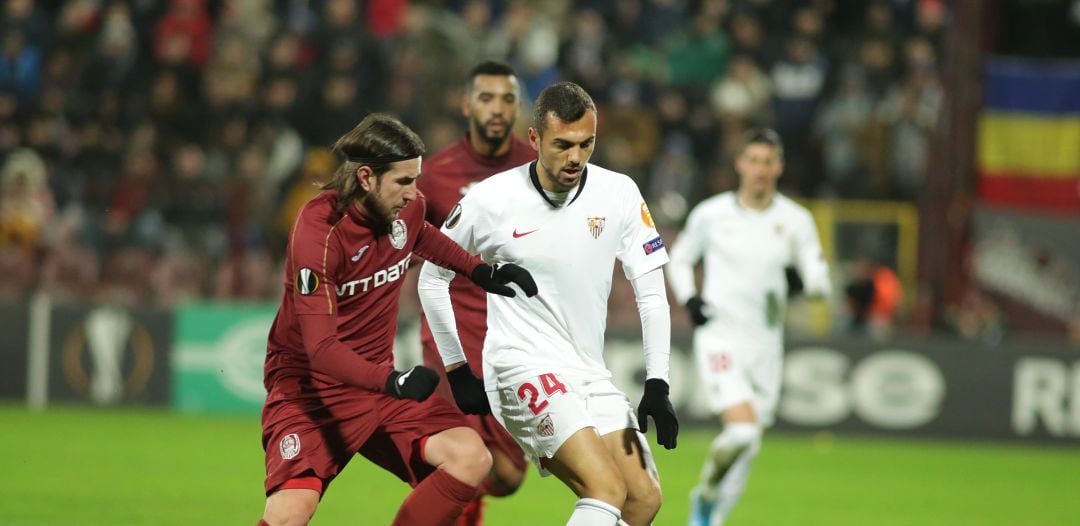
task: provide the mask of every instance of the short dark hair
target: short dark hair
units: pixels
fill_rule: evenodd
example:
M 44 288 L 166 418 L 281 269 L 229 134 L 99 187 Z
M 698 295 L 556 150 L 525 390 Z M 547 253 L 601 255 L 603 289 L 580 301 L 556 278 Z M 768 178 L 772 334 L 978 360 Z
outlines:
M 391 163 L 421 156 L 425 151 L 424 143 L 414 131 L 397 119 L 389 115 L 380 113 L 372 113 L 363 119 L 358 125 L 338 139 L 332 147 L 333 151 L 345 158 L 334 174 L 333 179 L 321 186 L 325 190 L 336 190 L 339 195 L 335 208 L 341 213 L 354 201 L 363 197 L 365 192 L 355 177 L 356 172 L 362 165 L 368 165 L 377 178 L 388 171 Z
M 496 60 L 485 60 L 472 68 L 469 73 L 466 83 L 466 93 L 471 93 L 475 77 L 482 75 L 505 76 L 518 76 L 515 69 L 509 64 L 505 62 Z
M 587 111 L 596 112 L 596 106 L 590 95 L 580 86 L 572 82 L 561 82 L 543 89 L 537 98 L 535 105 L 533 117 L 533 127 L 541 134 L 546 128 L 546 118 L 549 113 L 554 113 L 556 118 L 566 123 L 575 122 L 582 118 Z
M 774 147 L 782 160 L 783 156 L 783 144 L 780 136 L 774 129 L 761 127 L 763 128 L 754 128 L 744 132 L 739 150 L 740 155 L 748 147 L 753 144 L 762 144 Z

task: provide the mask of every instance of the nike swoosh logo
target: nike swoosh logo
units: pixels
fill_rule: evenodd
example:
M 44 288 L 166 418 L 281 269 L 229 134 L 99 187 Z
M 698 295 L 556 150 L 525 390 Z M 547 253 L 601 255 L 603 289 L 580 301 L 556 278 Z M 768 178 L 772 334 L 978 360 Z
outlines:
M 399 386 L 404 386 L 404 384 L 412 372 L 411 368 L 410 370 L 402 374 L 398 377 L 397 382 Z
M 513 233 L 513 237 L 515 238 L 519 238 L 530 234 L 535 232 L 539 230 L 540 229 L 536 229 L 529 231 L 523 232 L 519 232 L 515 229 Z

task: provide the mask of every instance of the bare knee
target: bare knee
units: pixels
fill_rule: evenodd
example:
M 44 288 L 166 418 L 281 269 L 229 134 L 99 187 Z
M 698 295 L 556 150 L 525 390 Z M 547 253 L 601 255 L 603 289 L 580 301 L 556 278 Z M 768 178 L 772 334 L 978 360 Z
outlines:
M 270 526 L 306 526 L 313 515 L 319 503 L 319 495 L 317 491 L 300 489 L 288 489 L 272 494 L 267 500 L 263 518 Z
M 657 514 L 661 507 L 663 498 L 661 488 L 656 484 L 651 484 L 646 487 L 628 493 L 626 503 L 624 507 L 624 519 L 632 526 L 639 524 L 650 524 Z
M 493 461 L 490 452 L 479 438 L 473 434 L 473 438 L 460 441 L 447 456 L 446 462 L 438 466 L 452 476 L 461 481 L 473 486 L 479 486 L 491 471 Z
M 627 487 L 625 482 L 617 472 L 612 471 L 607 473 L 596 473 L 591 476 L 581 488 L 580 497 L 597 499 L 603 501 L 621 509 L 623 508 L 627 501 Z

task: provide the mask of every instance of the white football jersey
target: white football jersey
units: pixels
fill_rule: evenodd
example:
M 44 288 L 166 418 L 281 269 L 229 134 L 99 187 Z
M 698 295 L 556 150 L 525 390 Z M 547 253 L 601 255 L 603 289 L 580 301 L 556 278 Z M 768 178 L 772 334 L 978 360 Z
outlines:
M 514 263 L 528 269 L 538 285 L 538 294 L 530 299 L 519 292 L 514 298 L 488 294 L 487 335 L 483 350 L 485 379 L 489 389 L 540 372 L 561 371 L 608 379 L 611 375 L 603 360 L 604 334 L 615 259 L 621 261 L 627 278 L 632 280 L 669 262 L 667 252 L 636 184 L 629 177 L 589 163 L 582 180 L 563 206 L 554 206 L 545 195 L 530 163 L 491 177 L 475 185 L 450 214 L 441 230 L 471 253 L 478 254 L 487 262 Z M 430 266 L 445 276 L 452 271 Z
M 776 194 L 771 205 L 763 211 L 752 210 L 739 205 L 734 192 L 726 192 L 703 201 L 690 212 L 685 227 L 672 247 L 672 261 L 667 270 L 673 293 L 679 303 L 683 304 L 697 293 L 692 266 L 704 258 L 704 281 L 702 295 L 710 321 L 698 330 L 727 343 L 752 347 L 778 348 L 782 345 L 784 317 L 788 289 L 784 271 L 785 266 L 794 265 L 802 278 L 807 296 L 827 296 L 831 286 L 816 227 L 808 210 L 780 194 Z

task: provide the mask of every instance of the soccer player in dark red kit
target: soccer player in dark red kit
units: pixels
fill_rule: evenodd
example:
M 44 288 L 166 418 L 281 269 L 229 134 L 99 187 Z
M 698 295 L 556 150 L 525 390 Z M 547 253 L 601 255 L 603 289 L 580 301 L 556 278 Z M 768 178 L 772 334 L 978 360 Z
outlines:
M 520 87 L 515 70 L 508 64 L 496 61 L 484 61 L 470 71 L 466 84 L 462 110 L 468 121 L 468 130 L 462 139 L 430 158 L 423 166 L 424 177 L 417 184 L 428 202 L 426 219 L 432 224 L 440 225 L 449 220 L 454 207 L 472 185 L 492 175 L 535 160 L 536 153 L 527 142 L 514 135 L 513 130 L 521 105 Z M 495 496 L 506 496 L 515 492 L 522 482 L 528 464 L 525 455 L 515 441 L 491 415 L 466 415 L 469 421 L 488 447 L 493 458 L 491 475 L 482 486 L 483 493 Z M 478 377 L 482 377 L 480 354 L 486 332 L 486 292 L 468 280 L 459 277 L 451 282 L 450 291 L 460 337 L 470 363 Z M 421 338 L 425 365 L 445 376 L 443 364 L 425 317 L 421 312 Z M 481 525 L 481 501 L 479 496 L 461 517 L 463 526 Z M 453 401 L 449 384 L 445 382 L 440 384 L 437 393 Z M 456 374 L 467 372 L 464 368 Z
M 372 114 L 338 140 L 333 149 L 346 158 L 322 193 L 307 203 L 298 214 L 287 246 L 283 299 L 269 335 L 263 382 L 268 392 L 262 418 L 266 471 L 266 506 L 260 526 L 307 525 L 328 486 L 357 452 L 415 487 L 398 509 L 394 525 L 448 525 L 456 523 L 466 505 L 474 500 L 491 467 L 491 456 L 458 409 L 441 397 L 430 397 L 440 379 L 434 371 L 419 365 L 403 373 L 394 369 L 392 351 L 402 279 L 414 255 L 466 274 L 488 292 L 514 296 L 513 282 L 530 297 L 537 292 L 529 272 L 513 265 L 492 266 L 468 254 L 424 219 L 426 205 L 416 186 L 421 173 L 422 140 L 406 126 L 388 115 Z

